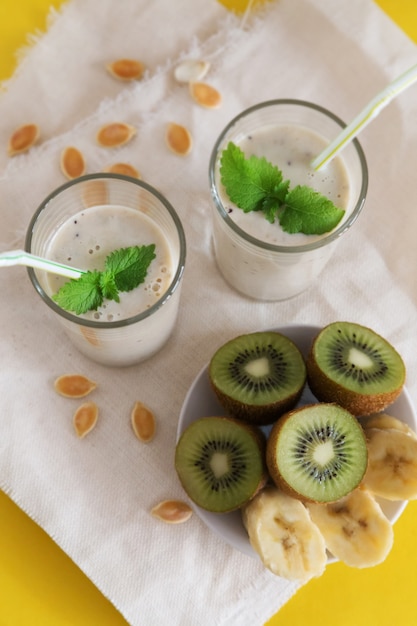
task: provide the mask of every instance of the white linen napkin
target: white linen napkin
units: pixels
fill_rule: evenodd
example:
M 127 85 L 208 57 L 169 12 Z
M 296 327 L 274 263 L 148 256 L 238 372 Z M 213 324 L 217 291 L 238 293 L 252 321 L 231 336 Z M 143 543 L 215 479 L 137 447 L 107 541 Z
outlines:
M 89 171 L 99 171 L 113 161 L 131 161 L 145 180 L 159 189 L 176 208 L 185 228 L 188 249 L 179 319 L 175 332 L 161 352 L 143 364 L 124 369 L 105 368 L 87 360 L 72 347 L 31 287 L 23 268 L 0 270 L 2 362 L 0 374 L 0 487 L 50 535 L 122 613 L 130 625 L 251 626 L 265 622 L 300 586 L 271 575 L 258 561 L 231 548 L 195 516 L 182 526 L 169 526 L 155 520 L 149 512 L 162 498 L 185 498 L 172 466 L 178 417 L 187 389 L 216 346 L 239 333 L 290 323 L 323 324 L 342 318 L 371 326 L 395 344 L 407 363 L 409 391 L 416 394 L 416 323 L 417 289 L 413 270 L 417 265 L 415 156 L 417 148 L 416 87 L 390 105 L 360 138 L 368 159 L 370 186 L 365 210 L 350 233 L 341 242 L 322 279 L 297 298 L 283 303 L 258 303 L 232 292 L 216 269 L 211 246 L 210 201 L 207 172 L 211 149 L 220 131 L 232 117 L 246 107 L 266 99 L 292 97 L 316 101 L 348 121 L 388 82 L 417 61 L 416 46 L 369 0 L 279 0 L 241 28 L 240 18 L 227 13 L 218 3 L 204 0 L 123 0 L 72 0 L 53 18 L 49 31 L 26 52 L 14 78 L 6 83 L 0 99 L 0 143 L 5 146 L 14 127 L 33 120 L 41 127 L 43 142 L 27 154 L 8 159 L 4 150 L 0 153 L 1 250 L 22 246 L 26 225 L 39 202 L 64 180 L 59 168 L 59 154 L 66 145 L 77 145 L 85 154 Z M 102 410 L 97 428 L 81 442 L 74 434 L 71 419 L 77 401 L 57 397 L 52 383 L 59 374 L 81 372 L 100 383 L 93 397 Z M 173 80 L 173 67 L 184 58 L 203 58 L 212 64 L 206 80 L 223 94 L 223 106 L 215 111 L 201 108 L 190 99 L 188 91 Z M 137 127 L 138 134 L 132 142 L 112 153 L 94 144 L 97 128 L 110 121 L 124 121 Z M 136 399 L 152 407 L 158 419 L 158 433 L 151 445 L 140 444 L 133 435 L 128 416 Z M 149 67 L 145 80 L 128 86 L 115 82 L 104 70 L 104 64 L 122 56 L 139 58 Z M 169 152 L 164 143 L 165 124 L 171 120 L 187 126 L 195 139 L 192 153 L 183 159 Z

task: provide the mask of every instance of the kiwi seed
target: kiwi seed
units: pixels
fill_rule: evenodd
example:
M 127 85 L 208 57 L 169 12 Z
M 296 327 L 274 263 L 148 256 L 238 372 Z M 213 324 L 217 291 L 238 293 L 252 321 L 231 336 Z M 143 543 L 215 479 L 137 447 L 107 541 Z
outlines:
M 335 322 L 323 328 L 314 341 L 307 360 L 307 372 L 310 389 L 319 401 L 337 403 L 357 416 L 375 413 L 383 410 L 393 402 L 401 392 L 405 381 L 405 366 L 401 357 L 390 343 L 371 329 L 351 322 Z
M 268 438 L 266 455 L 267 465 L 272 479 L 277 486 L 290 495 L 308 502 L 333 502 L 348 494 L 360 484 L 367 467 L 367 447 L 364 432 L 355 416 L 336 404 L 318 403 L 301 407 L 292 411 L 281 417 L 273 427 Z
M 306 381 L 306 365 L 298 347 L 287 337 L 275 331 L 265 331 L 241 335 L 227 342 L 216 351 L 209 364 L 209 376 L 212 387 L 219 401 L 229 414 L 252 424 L 263 425 L 272 423 L 283 413 L 296 405 Z
M 184 489 L 193 502 L 202 508 L 214 512 L 223 513 L 238 509 L 251 499 L 266 484 L 267 474 L 265 462 L 265 438 L 262 432 L 257 428 L 227 417 L 202 417 L 191 423 L 183 432 L 176 446 L 175 459 L 175 468 Z

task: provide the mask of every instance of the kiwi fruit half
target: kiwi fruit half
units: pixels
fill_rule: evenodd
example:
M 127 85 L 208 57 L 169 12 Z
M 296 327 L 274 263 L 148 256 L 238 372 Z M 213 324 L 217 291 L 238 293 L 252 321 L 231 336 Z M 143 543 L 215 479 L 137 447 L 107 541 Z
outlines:
M 288 494 L 305 501 L 326 503 L 336 501 L 349 493 L 359 485 L 366 471 L 368 455 L 365 435 L 356 417 L 336 404 L 318 403 L 298 408 L 281 417 L 271 430 L 267 443 L 266 459 L 270 475 L 275 484 Z
M 288 337 L 272 330 L 241 335 L 227 342 L 216 351 L 209 364 L 209 376 L 212 387 L 220 403 L 228 414 L 253 424 L 264 425 L 272 423 L 284 412 L 295 406 L 300 397 L 306 381 L 306 366 L 300 350 Z
M 177 473 L 184 489 L 193 502 L 202 508 L 211 512 L 222 513 L 236 510 L 249 501 L 266 483 L 268 476 L 265 461 L 265 437 L 259 429 L 228 417 L 202 417 L 193 422 L 185 429 L 177 443 L 175 455 L 175 465 Z
M 405 366 L 401 357 L 390 343 L 371 329 L 351 322 L 335 322 L 323 328 L 313 342 L 307 361 L 307 372 L 310 389 L 319 401 L 337 403 L 357 416 L 372 414 L 383 410 L 393 402 L 401 392 L 405 381 Z

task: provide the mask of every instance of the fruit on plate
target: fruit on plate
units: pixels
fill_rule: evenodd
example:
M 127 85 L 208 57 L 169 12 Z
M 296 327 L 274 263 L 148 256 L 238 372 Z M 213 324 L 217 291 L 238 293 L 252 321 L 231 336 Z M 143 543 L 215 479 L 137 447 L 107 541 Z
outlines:
M 351 322 L 333 322 L 323 328 L 314 340 L 307 361 L 307 373 L 310 389 L 320 402 L 335 402 L 357 416 L 368 415 L 382 411 L 400 395 L 405 381 L 405 366 L 401 357 L 391 344 L 371 329 Z
M 377 496 L 390 500 L 412 500 L 417 499 L 417 439 L 407 433 L 397 429 L 366 428 L 365 432 L 367 440 L 368 454 L 368 468 L 363 481 L 364 486 Z
M 175 454 L 175 468 L 184 489 L 193 502 L 202 508 L 212 512 L 223 513 L 237 509 L 247 502 L 266 484 L 267 474 L 265 463 L 265 437 L 259 429 L 229 417 L 214 417 L 202 417 L 193 422 L 185 429 L 177 443 Z
M 357 489 L 337 502 L 326 504 L 311 503 L 306 505 L 313 521 L 319 528 L 324 538 L 327 548 L 335 557 L 349 566 L 359 568 L 372 567 L 384 561 L 391 549 L 393 542 L 393 527 L 382 511 L 380 506 L 372 495 L 363 489 Z
M 306 381 L 306 366 L 300 350 L 289 338 L 277 332 L 266 331 L 241 335 L 227 342 L 216 351 L 209 364 L 209 376 L 212 387 L 219 401 L 229 414 L 250 423 L 264 425 L 272 423 L 284 412 L 295 406 L 300 397 Z
M 367 430 L 371 428 L 398 430 L 417 439 L 417 433 L 405 422 L 393 416 L 386 413 L 380 413 L 360 418 L 360 422 L 366 433 Z
M 312 521 L 308 511 L 302 503 L 274 487 L 267 487 L 257 494 L 242 510 L 242 518 L 247 531 L 251 545 L 260 557 L 264 565 L 275 574 L 290 580 L 306 581 L 323 573 L 327 562 L 327 556 L 324 538 L 318 528 Z
M 350 413 L 338 405 L 329 403 L 319 403 L 304 406 L 290 411 L 279 419 L 272 428 L 267 441 L 266 461 L 272 479 L 276 485 L 290 495 L 305 501 L 320 502 L 330 502 L 338 500 L 349 493 L 359 485 L 367 469 L 367 447 L 364 432 L 357 419 Z

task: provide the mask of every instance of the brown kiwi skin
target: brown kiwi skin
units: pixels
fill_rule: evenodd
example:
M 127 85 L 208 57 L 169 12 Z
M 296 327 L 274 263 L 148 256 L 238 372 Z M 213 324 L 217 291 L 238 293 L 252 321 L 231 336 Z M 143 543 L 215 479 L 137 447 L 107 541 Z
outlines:
M 286 421 L 291 418 L 292 415 L 297 412 L 316 405 L 317 404 L 307 404 L 290 411 L 281 417 L 273 426 L 268 437 L 266 451 L 266 462 L 270 477 L 274 484 L 286 494 L 303 502 L 310 503 L 324 504 L 323 502 L 306 496 L 295 491 L 285 480 L 280 473 L 275 461 L 275 453 L 278 437 L 281 430 Z M 326 505 L 332 502 L 330 501 L 326 501 Z M 336 405 L 336 403 L 328 403 L 332 404 Z
M 396 389 L 387 392 L 383 392 L 376 394 L 363 394 L 347 389 L 338 383 L 329 378 L 318 366 L 314 357 L 314 352 L 316 338 L 313 342 L 306 360 L 307 374 L 307 381 L 312 393 L 320 402 L 335 403 L 344 408 L 357 417 L 362 416 L 366 416 L 383 411 L 395 401 L 401 393 L 405 381 Z
M 296 406 L 302 394 L 303 388 L 290 396 L 276 403 L 265 405 L 252 405 L 237 401 L 222 392 L 210 381 L 211 386 L 221 405 L 230 416 L 251 425 L 260 426 L 264 426 L 269 425 L 277 421 L 283 414 Z
M 266 451 L 266 463 L 270 477 L 273 483 L 286 494 L 292 497 L 300 500 L 304 502 L 316 502 L 315 500 L 307 498 L 294 490 L 284 479 L 280 473 L 277 466 L 275 456 L 276 447 L 279 434 L 286 421 L 299 409 L 294 409 L 281 416 L 280 418 L 272 427 L 267 440 Z M 311 405 L 305 405 L 301 408 L 305 408 Z
M 243 504 L 238 508 L 241 508 L 250 502 L 261 490 L 265 488 L 269 481 L 270 477 L 266 462 L 266 449 L 267 439 L 264 433 L 256 426 L 249 424 L 244 423 L 245 426 L 253 432 L 253 436 L 258 442 L 261 451 L 263 462 L 263 472 L 257 488 L 250 498 Z M 242 420 L 236 420 L 238 421 L 242 424 Z M 233 417 L 228 419 L 234 419 Z

